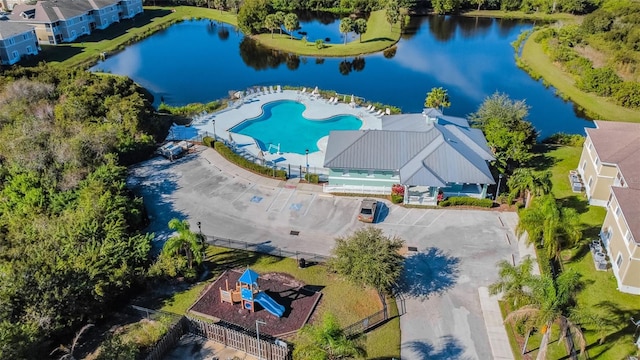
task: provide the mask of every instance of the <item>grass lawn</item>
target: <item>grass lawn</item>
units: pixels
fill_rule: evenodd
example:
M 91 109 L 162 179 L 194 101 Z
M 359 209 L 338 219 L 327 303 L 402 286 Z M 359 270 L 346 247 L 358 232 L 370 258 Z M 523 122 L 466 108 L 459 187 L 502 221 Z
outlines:
M 367 32 L 362 35 L 362 42 L 357 39 L 346 44 L 325 44 L 324 49 L 318 49 L 315 44 L 315 39 L 308 39 L 306 43 L 300 40 L 296 39 L 291 40 L 289 35 L 271 34 L 261 34 L 253 36 L 263 45 L 276 49 L 294 53 L 298 55 L 326 57 L 354 56 L 381 51 L 394 45 L 400 39 L 401 33 L 401 29 L 399 23 L 395 24 L 392 28 L 386 20 L 384 10 L 379 10 L 371 13 L 367 23 Z
M 208 246 L 206 260 L 212 272 L 210 280 L 200 283 L 181 293 L 177 293 L 165 300 L 161 310 L 175 313 L 184 314 L 187 310 L 196 300 L 205 287 L 213 281 L 227 268 L 245 267 L 249 266 L 258 273 L 275 272 L 286 273 L 310 285 L 321 286 L 323 295 L 319 306 L 314 313 L 313 318 L 320 318 L 324 312 L 331 312 L 337 317 L 344 327 L 380 310 L 381 306 L 377 293 L 372 290 L 364 290 L 327 273 L 326 268 L 320 265 L 316 265 L 303 269 L 298 268 L 296 260 L 287 258 L 279 258 L 262 254 L 224 248 Z M 400 358 L 400 327 L 399 318 L 395 318 L 367 334 L 365 341 L 367 352 L 369 358 Z M 389 303 L 391 315 L 397 315 L 397 307 L 392 299 Z
M 473 10 L 462 13 L 463 16 L 476 17 L 506 18 L 513 19 L 530 19 L 534 20 L 557 21 L 561 20 L 565 21 L 570 20 L 574 21 L 579 17 L 574 15 L 566 13 L 556 13 L 552 14 L 538 13 L 526 13 L 522 11 L 485 10 Z
M 571 75 L 565 72 L 558 66 L 552 62 L 544 52 L 541 44 L 537 43 L 533 40 L 538 32 L 534 32 L 525 42 L 522 53 L 522 61 L 560 92 L 591 114 L 597 114 L 599 119 L 633 122 L 640 122 L 640 111 L 626 108 L 617 105 L 605 98 L 579 90 L 575 85 L 575 81 Z
M 97 30 L 90 35 L 80 37 L 76 42 L 57 45 L 42 45 L 42 51 L 39 55 L 29 59 L 24 65 L 34 65 L 41 61 L 71 67 L 88 67 L 99 59 L 102 52 L 113 53 L 123 49 L 127 45 L 141 40 L 184 19 L 199 18 L 206 18 L 228 23 L 233 25 L 237 24 L 235 14 L 211 9 L 185 6 L 177 6 L 175 7 L 145 7 L 144 12 L 132 19 L 123 20 L 103 30 Z
M 606 337 L 603 344 L 599 345 L 600 335 L 595 326 L 585 326 L 589 358 L 608 359 L 622 359 L 636 351 L 633 341 L 633 335 L 635 328 L 629 321 L 631 316 L 636 316 L 639 309 L 640 297 L 622 293 L 617 290 L 617 283 L 611 271 L 596 271 L 591 255 L 586 245 L 571 250 L 563 263 L 564 271 L 574 270 L 583 276 L 584 287 L 577 296 L 578 308 L 583 311 L 599 314 L 610 321 L 612 325 L 604 331 Z M 584 240 L 589 241 L 597 238 L 598 234 L 606 213 L 604 208 L 596 206 L 589 206 L 583 194 L 576 194 L 571 191 L 568 180 L 568 171 L 577 168 L 582 148 L 578 147 L 556 147 L 547 149 L 544 155 L 547 163 L 551 164 L 553 188 L 554 196 L 566 206 L 574 207 L 580 214 L 581 221 L 584 225 Z M 548 357 L 551 359 L 562 358 L 562 354 L 556 354 L 560 357 Z

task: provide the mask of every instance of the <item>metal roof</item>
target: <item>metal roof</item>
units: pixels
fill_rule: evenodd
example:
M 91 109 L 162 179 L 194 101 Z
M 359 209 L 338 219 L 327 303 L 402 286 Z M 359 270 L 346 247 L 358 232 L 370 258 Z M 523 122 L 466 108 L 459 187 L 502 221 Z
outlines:
M 399 171 L 400 182 L 407 185 L 444 186 L 448 183 L 466 183 L 493 184 L 494 180 L 489 170 L 487 162 L 494 160 L 481 131 L 477 129 L 470 129 L 465 119 L 456 123 L 439 118 L 430 121 L 422 114 L 403 114 L 383 117 L 382 130 L 342 131 L 332 131 L 329 136 L 324 166 L 328 168 Z

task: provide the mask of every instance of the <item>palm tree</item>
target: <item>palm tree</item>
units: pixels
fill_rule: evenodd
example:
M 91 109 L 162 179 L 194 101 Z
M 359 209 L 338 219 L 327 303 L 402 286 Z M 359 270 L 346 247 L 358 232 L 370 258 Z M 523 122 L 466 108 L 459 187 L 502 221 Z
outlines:
M 581 285 L 580 275 L 574 272 L 564 272 L 555 279 L 549 275 L 532 278 L 531 287 L 535 301 L 512 312 L 506 317 L 504 321 L 523 321 L 529 330 L 535 327 L 540 329 L 543 335 L 537 356 L 537 360 L 545 360 L 551 331 L 551 326 L 555 324 L 560 327 L 560 343 L 570 331 L 577 338 L 581 353 L 585 351 L 586 341 L 580 327 L 573 323 L 568 316 L 573 299 L 573 295 Z
M 509 195 L 509 202 L 511 202 L 515 197 L 524 195 L 524 200 L 525 208 L 528 208 L 533 197 L 535 194 L 537 196 L 547 194 L 551 191 L 551 171 L 536 171 L 531 168 L 517 168 L 507 181 L 507 185 L 510 190 Z
M 264 22 L 264 26 L 271 31 L 272 39 L 273 37 L 273 33 L 275 29 L 279 28 L 279 25 L 277 17 L 275 14 L 270 14 L 265 17 Z
M 290 13 L 285 16 L 284 21 L 284 25 L 286 29 L 290 32 L 291 40 L 293 37 L 293 33 L 299 26 L 299 22 L 298 17 L 295 13 Z
M 177 235 L 172 237 L 167 240 L 163 247 L 163 253 L 168 254 L 179 254 L 183 252 L 186 254 L 190 269 L 193 268 L 193 261 L 198 264 L 202 262 L 202 253 L 201 249 L 202 245 L 201 240 L 199 235 L 191 231 L 189 224 L 185 219 L 181 221 L 175 218 L 168 223 L 169 229 L 176 231 Z
M 330 314 L 326 314 L 323 318 L 322 323 L 318 325 L 306 325 L 299 331 L 299 341 L 294 350 L 294 358 L 317 360 L 323 360 L 346 359 L 356 357 L 364 357 L 366 353 L 357 340 L 353 340 L 347 337 L 334 316 Z
M 359 42 L 362 42 L 361 38 L 363 33 L 366 33 L 367 29 L 367 21 L 364 19 L 360 18 L 355 21 L 353 27 L 354 31 L 359 35 Z
M 341 20 L 339 27 L 340 32 L 344 34 L 344 44 L 346 45 L 348 33 L 352 31 L 354 25 L 353 21 L 350 17 L 346 17 L 342 19 Z
M 498 262 L 499 274 L 499 280 L 489 286 L 489 294 L 494 295 L 502 293 L 503 299 L 509 303 L 515 309 L 519 308 L 532 302 L 532 297 L 529 286 L 534 278 L 532 272 L 534 261 L 531 257 L 526 256 L 520 264 L 514 266 L 506 260 Z
M 520 214 L 519 222 L 516 228 L 516 234 L 519 238 L 526 231 L 528 234 L 528 242 L 534 244 L 540 241 L 548 257 L 558 259 L 563 246 L 568 245 L 568 246 L 575 245 L 582 237 L 581 224 L 578 213 L 572 208 L 560 208 L 556 202 L 552 195 L 545 195 L 535 199 L 532 203 L 531 207 L 523 210 Z
M 430 92 L 427 95 L 425 102 L 425 107 L 436 108 L 443 112 L 443 109 L 450 107 L 451 103 L 450 103 L 447 90 L 446 90 L 441 87 L 436 88 L 432 88 Z

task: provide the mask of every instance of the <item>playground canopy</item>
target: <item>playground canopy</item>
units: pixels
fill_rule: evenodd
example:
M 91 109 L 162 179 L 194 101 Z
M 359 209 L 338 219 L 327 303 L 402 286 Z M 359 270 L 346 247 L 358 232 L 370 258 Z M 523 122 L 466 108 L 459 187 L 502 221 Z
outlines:
M 258 286 L 257 279 L 258 281 L 259 275 L 259 274 L 249 268 L 248 267 L 240 277 L 239 280 L 240 283 L 244 283 L 252 285 Z

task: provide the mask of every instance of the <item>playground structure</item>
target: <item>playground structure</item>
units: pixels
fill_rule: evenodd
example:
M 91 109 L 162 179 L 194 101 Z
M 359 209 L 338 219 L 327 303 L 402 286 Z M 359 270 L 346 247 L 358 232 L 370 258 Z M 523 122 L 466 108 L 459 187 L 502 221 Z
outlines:
M 229 290 L 228 280 L 226 283 L 226 289 L 219 288 L 221 302 L 227 302 L 232 304 L 237 303 L 241 303 L 243 308 L 251 312 L 255 312 L 255 303 L 259 304 L 270 313 L 280 318 L 284 313 L 285 308 L 264 292 L 260 292 L 258 282 L 259 274 L 248 268 L 247 268 L 237 281 L 235 289 Z

